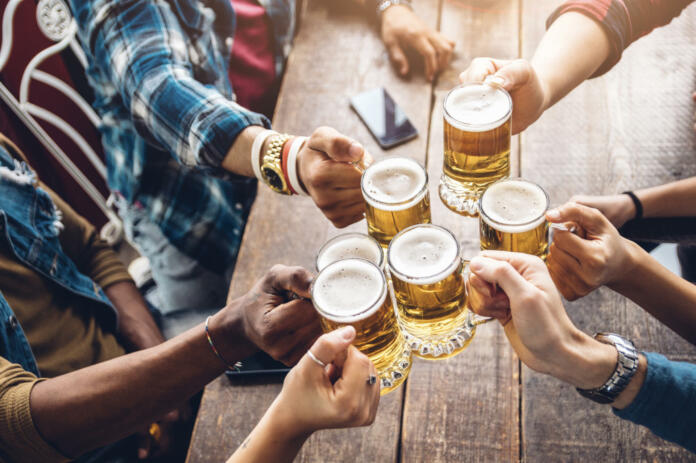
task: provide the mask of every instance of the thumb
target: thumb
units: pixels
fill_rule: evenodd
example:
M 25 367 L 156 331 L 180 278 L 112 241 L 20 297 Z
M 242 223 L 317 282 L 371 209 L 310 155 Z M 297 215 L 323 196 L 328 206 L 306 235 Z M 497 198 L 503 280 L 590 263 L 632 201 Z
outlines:
M 401 47 L 396 43 L 391 43 L 386 45 L 393 65 L 401 76 L 405 76 L 409 70 L 409 64 L 406 56 Z
M 523 296 L 528 290 L 530 285 L 510 263 L 504 260 L 499 260 L 489 257 L 477 256 L 472 259 L 469 266 L 471 272 L 488 283 L 495 284 L 501 287 L 508 297 L 511 302 L 516 298 Z
M 549 222 L 556 223 L 573 222 L 586 231 L 592 233 L 599 233 L 603 231 L 611 225 L 607 218 L 597 209 L 573 202 L 570 202 L 558 208 L 547 211 L 546 216 Z
M 360 160 L 363 156 L 365 151 L 361 144 L 343 135 L 333 128 L 327 127 L 321 127 L 314 132 L 308 141 L 308 147 L 314 150 L 323 152 L 335 161 L 344 162 L 355 162 Z
M 347 349 L 355 338 L 356 332 L 353 326 L 347 325 L 319 337 L 309 350 L 318 360 L 327 365 L 335 361 L 342 363 L 345 358 Z M 315 371 L 320 374 L 324 372 L 317 363 L 306 354 L 301 361 L 304 365 L 311 364 L 311 370 Z
M 528 61 L 520 59 L 517 59 L 501 67 L 495 74 L 495 76 L 501 79 L 503 88 L 509 92 L 513 92 L 528 83 L 532 75 L 532 68 Z

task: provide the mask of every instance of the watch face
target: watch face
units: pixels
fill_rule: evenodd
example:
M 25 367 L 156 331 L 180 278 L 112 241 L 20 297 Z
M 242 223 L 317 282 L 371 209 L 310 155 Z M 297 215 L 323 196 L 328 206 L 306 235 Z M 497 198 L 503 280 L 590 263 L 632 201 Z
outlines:
M 270 187 L 276 191 L 283 191 L 285 188 L 284 180 L 282 178 L 276 171 L 265 166 L 262 170 L 263 175 L 268 181 Z

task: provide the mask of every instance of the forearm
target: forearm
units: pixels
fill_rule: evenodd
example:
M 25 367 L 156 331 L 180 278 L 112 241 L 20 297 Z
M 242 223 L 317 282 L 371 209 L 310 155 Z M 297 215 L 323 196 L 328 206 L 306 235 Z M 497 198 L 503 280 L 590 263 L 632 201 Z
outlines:
M 155 322 L 141 294 L 132 282 L 119 282 L 105 288 L 105 293 L 118 312 L 119 316 L 119 335 L 127 350 L 132 351 L 149 348 L 164 342 L 164 337 Z
M 696 177 L 691 177 L 686 179 L 677 181 L 654 187 L 639 190 L 635 192 L 642 204 L 643 208 L 643 217 L 689 217 L 696 216 Z
M 593 74 L 607 58 L 610 52 L 610 44 L 607 35 L 599 24 L 581 13 L 569 12 L 560 16 L 548 29 L 537 48 L 532 63 L 546 94 L 544 110 L 552 106 Z
M 31 412 L 36 427 L 43 437 L 66 455 L 77 456 L 89 450 L 117 440 L 141 429 L 190 397 L 223 371 L 225 367 L 212 351 L 205 337 L 203 324 L 155 347 L 140 351 L 39 383 L 34 388 L 31 395 Z M 239 312 L 226 309 L 211 318 L 210 329 L 214 340 L 220 340 L 219 348 L 230 362 L 246 357 L 254 350 L 244 337 Z
M 292 423 L 287 420 L 276 411 L 277 398 L 264 415 L 259 423 L 226 463 L 260 463 L 273 461 L 279 463 L 291 463 L 310 434 L 294 434 Z
M 625 240 L 630 252 L 630 268 L 625 271 L 621 279 L 608 285 L 612 289 L 629 298 L 689 342 L 696 344 L 696 286 L 674 274 L 663 266 L 635 243 Z

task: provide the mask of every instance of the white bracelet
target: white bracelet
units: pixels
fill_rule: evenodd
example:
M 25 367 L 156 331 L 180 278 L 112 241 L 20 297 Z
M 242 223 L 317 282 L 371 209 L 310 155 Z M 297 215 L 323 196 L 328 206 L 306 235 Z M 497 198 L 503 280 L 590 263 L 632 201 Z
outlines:
M 257 134 L 253 142 L 251 150 L 251 162 L 253 171 L 256 178 L 261 182 L 265 182 L 261 171 L 260 164 L 260 154 L 263 144 L 270 135 L 277 134 L 275 131 L 266 129 Z
M 297 162 L 298 154 L 308 137 L 296 137 L 291 146 L 288 154 L 287 163 L 287 168 L 289 183 L 298 195 L 310 196 L 302 186 L 298 176 Z

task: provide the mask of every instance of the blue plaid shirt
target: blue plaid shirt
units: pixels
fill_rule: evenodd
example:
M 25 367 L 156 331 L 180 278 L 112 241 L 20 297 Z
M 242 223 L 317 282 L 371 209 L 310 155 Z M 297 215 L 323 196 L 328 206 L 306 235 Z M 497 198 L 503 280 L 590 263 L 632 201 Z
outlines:
M 256 192 L 256 180 L 230 174 L 222 169 L 221 162 L 241 131 L 251 125 L 270 126 L 270 122 L 262 115 L 247 110 L 235 102 L 227 71 L 236 17 L 229 0 L 69 0 L 79 29 L 79 37 L 89 62 L 88 79 L 95 93 L 94 106 L 103 121 L 100 129 L 106 156 L 109 187 L 121 195 L 131 204 L 143 207 L 173 245 L 213 271 L 223 271 L 234 264 L 248 214 Z M 279 76 L 294 32 L 294 0 L 261 0 L 270 19 L 276 42 L 276 63 Z

